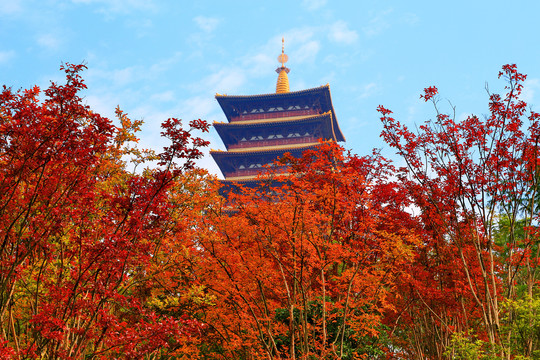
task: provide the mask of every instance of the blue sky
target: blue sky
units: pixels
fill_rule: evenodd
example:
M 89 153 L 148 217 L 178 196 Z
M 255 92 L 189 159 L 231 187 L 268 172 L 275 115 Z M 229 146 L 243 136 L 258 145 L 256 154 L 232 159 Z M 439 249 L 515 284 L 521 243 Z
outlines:
M 62 74 L 57 70 L 63 62 L 87 64 L 85 100 L 95 111 L 112 118 L 117 104 L 133 118 L 145 120 L 141 143 L 142 147 L 159 149 L 165 144 L 159 137 L 159 123 L 170 117 L 224 121 L 224 116 L 214 98 L 216 93 L 239 95 L 271 93 L 275 91 L 277 58 L 281 50 L 281 38 L 285 37 L 291 90 L 301 90 L 329 83 L 338 120 L 347 141 L 345 147 L 360 155 L 370 153 L 372 148 L 382 148 L 383 153 L 392 158 L 393 152 L 379 138 L 381 127 L 376 109 L 380 103 L 393 110 L 397 118 L 412 126 L 433 117 L 433 109 L 418 98 L 424 87 L 435 85 L 440 89 L 443 108 L 450 109 L 449 101 L 455 106 L 458 118 L 473 113 L 480 115 L 487 113 L 486 82 L 492 92 L 501 91 L 505 82 L 496 79 L 502 64 L 516 63 L 520 71 L 528 74 L 524 96 L 537 112 L 540 95 L 540 55 L 538 18 L 540 1 L 400 1 L 368 0 L 340 1 L 336 0 L 270 1 L 76 0 L 0 0 L 0 83 L 18 89 L 38 85 L 44 88 L 53 80 L 62 81 Z M 214 150 L 225 148 L 214 130 L 208 137 Z M 210 157 L 199 163 L 213 173 L 220 173 Z

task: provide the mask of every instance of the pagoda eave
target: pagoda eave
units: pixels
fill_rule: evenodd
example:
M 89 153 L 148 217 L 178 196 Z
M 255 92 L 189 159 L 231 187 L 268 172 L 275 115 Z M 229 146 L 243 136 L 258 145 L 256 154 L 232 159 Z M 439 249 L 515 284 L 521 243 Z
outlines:
M 286 153 L 290 153 L 292 157 L 300 158 L 305 151 L 315 149 L 321 144 L 317 142 L 318 143 L 301 144 L 301 146 L 284 146 L 259 149 L 252 148 L 247 151 L 209 151 L 211 155 L 226 179 L 232 177 L 250 175 L 256 175 L 260 172 L 264 172 L 264 167 L 272 164 Z
M 228 150 L 234 148 L 244 148 L 252 146 L 264 146 L 282 144 L 288 140 L 288 137 L 295 136 L 299 136 L 295 142 L 300 142 L 304 143 L 321 139 L 340 141 L 334 130 L 335 124 L 330 111 L 320 115 L 299 117 L 292 119 L 285 118 L 276 120 L 274 119 L 247 122 L 225 123 L 214 123 L 213 125 Z M 253 141 L 250 141 L 251 137 L 258 134 L 262 136 Z M 276 140 L 275 135 L 280 133 L 281 140 Z
M 222 122 L 214 122 L 213 127 L 247 128 L 251 127 L 272 126 L 277 125 L 281 126 L 283 125 L 287 125 L 287 123 L 293 123 L 300 122 L 311 121 L 322 118 L 331 117 L 331 112 L 326 112 L 326 113 L 314 115 L 277 118 L 272 118 L 255 120 L 251 120 L 232 122 L 228 123 Z
M 223 103 L 227 103 L 229 100 L 236 102 L 245 100 L 246 101 L 252 101 L 255 99 L 281 99 L 285 97 L 302 97 L 310 93 L 318 93 L 330 88 L 328 84 L 317 87 L 308 89 L 294 91 L 290 91 L 286 93 L 270 93 L 266 94 L 244 95 L 238 95 L 216 94 L 215 96 L 220 105 Z
M 312 142 L 314 143 L 303 144 L 299 144 L 280 146 L 260 148 L 255 147 L 246 149 L 239 149 L 235 151 L 229 150 L 230 151 L 211 150 L 210 153 L 214 158 L 214 159 L 226 157 L 244 157 L 247 155 L 276 155 L 283 154 L 287 152 L 298 151 L 303 151 L 316 148 L 320 143 L 318 142 Z
M 216 98 L 228 120 L 230 122 L 235 118 L 244 114 L 249 115 L 253 113 L 266 113 L 269 108 L 282 105 L 290 102 L 291 106 L 300 100 L 306 102 L 309 98 L 311 103 L 318 103 L 321 108 L 321 112 L 331 112 L 334 123 L 334 129 L 337 141 L 345 141 L 345 138 L 340 130 L 332 103 L 329 84 L 314 88 L 290 92 L 255 95 L 216 95 Z

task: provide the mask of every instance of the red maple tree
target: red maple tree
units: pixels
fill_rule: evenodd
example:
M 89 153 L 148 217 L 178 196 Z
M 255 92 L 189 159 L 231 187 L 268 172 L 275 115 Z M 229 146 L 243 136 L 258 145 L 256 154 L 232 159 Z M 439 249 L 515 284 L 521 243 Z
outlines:
M 44 100 L 40 100 L 40 90 L 36 88 L 15 92 L 5 86 L 0 96 L 0 322 L 3 337 L 2 350 L 3 356 L 74 359 L 85 357 L 108 358 L 122 355 L 131 359 L 154 353 L 173 353 L 200 330 L 200 323 L 189 316 L 175 317 L 159 314 L 147 304 L 144 295 L 136 291 L 138 282 L 152 275 L 145 268 L 163 259 L 156 255 L 166 232 L 183 221 L 181 217 L 171 217 L 169 193 L 185 172 L 193 168 L 193 161 L 202 155 L 200 148 L 208 143 L 192 134 L 193 130 L 208 131 L 208 124 L 200 120 L 191 121 L 189 130 L 183 130 L 179 119 L 169 119 L 163 125 L 163 134 L 172 144 L 157 155 L 135 149 L 133 145 L 141 122 L 133 122 L 118 109 L 120 128 L 82 103 L 79 93 L 85 86 L 79 74 L 85 65 L 67 65 L 62 67 L 67 79 L 64 85 L 52 84 L 44 93 Z M 157 159 L 160 166 L 133 173 L 124 159 L 131 155 L 137 163 Z
M 266 357 L 303 358 L 311 356 L 329 358 L 374 355 L 382 352 L 385 345 L 378 341 L 382 314 L 394 306 L 387 299 L 395 287 L 396 278 L 403 274 L 402 268 L 412 259 L 412 246 L 418 240 L 406 227 L 410 219 L 406 211 L 407 199 L 400 194 L 390 177 L 392 167 L 378 155 L 360 158 L 344 152 L 343 148 L 331 143 L 321 143 L 318 150 L 306 152 L 300 160 L 289 157 L 280 160 L 291 168 L 288 175 L 275 175 L 273 187 L 245 188 L 237 194 L 231 193 L 226 214 L 217 209 L 206 214 L 207 231 L 199 234 L 198 241 L 205 271 L 206 289 L 214 297 L 214 305 L 205 312 L 205 320 L 213 331 L 217 351 L 227 358 Z
M 527 110 L 527 105 L 520 97 L 526 76 L 518 72 L 515 65 L 504 65 L 499 75 L 506 80 L 506 96 L 489 93 L 489 114 L 483 119 L 473 115 L 461 120 L 439 111 L 436 87 L 427 87 L 421 98 L 435 105 L 436 119 L 425 123 L 413 132 L 393 118 L 391 111 L 381 106 L 379 110 L 384 127 L 382 135 L 387 143 L 396 149 L 406 163 L 401 176 L 406 191 L 419 211 L 419 220 L 424 232 L 424 243 L 417 253 L 417 262 L 411 270 L 414 281 L 408 285 L 408 296 L 402 303 L 402 314 L 410 314 L 400 318 L 406 325 L 405 337 L 409 339 L 409 347 L 415 356 L 441 358 L 450 341 L 454 330 L 477 336 L 488 344 L 490 353 L 510 358 L 512 350 L 512 327 L 517 318 L 515 313 L 507 313 L 502 304 L 526 296 L 530 302 L 537 293 L 539 249 L 537 225 L 538 217 L 538 175 L 539 167 L 538 144 L 540 137 L 540 114 Z M 532 354 L 534 337 L 522 336 L 525 357 Z M 418 339 L 416 344 L 410 341 L 410 336 Z M 533 316 L 525 320 L 532 324 Z

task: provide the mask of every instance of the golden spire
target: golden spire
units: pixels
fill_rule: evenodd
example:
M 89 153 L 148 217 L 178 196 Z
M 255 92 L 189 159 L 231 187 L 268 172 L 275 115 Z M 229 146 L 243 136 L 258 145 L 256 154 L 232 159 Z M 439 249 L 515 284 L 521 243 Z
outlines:
M 289 92 L 289 87 L 288 74 L 290 70 L 283 65 L 288 61 L 288 56 L 284 52 L 284 38 L 282 38 L 282 53 L 278 56 L 278 60 L 281 64 L 281 67 L 277 68 L 276 71 L 279 74 L 276 87 L 276 93 L 284 93 Z

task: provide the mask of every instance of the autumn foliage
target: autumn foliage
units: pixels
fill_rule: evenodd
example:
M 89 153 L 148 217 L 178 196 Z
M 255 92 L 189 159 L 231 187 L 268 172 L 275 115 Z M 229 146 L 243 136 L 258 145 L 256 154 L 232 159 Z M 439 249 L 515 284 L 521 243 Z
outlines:
M 118 109 L 115 122 L 92 111 L 81 99 L 83 65 L 65 65 L 66 84 L 18 91 L 3 87 L 0 98 L 0 358 L 46 359 L 298 359 L 532 359 L 540 357 L 539 238 L 539 166 L 540 114 L 530 110 L 520 98 L 525 78 L 512 64 L 504 66 L 500 75 L 506 85 L 506 95 L 489 94 L 489 115 L 459 119 L 440 110 L 438 88 L 428 86 L 421 98 L 435 106 L 435 119 L 419 125 L 414 132 L 392 117 L 392 111 L 380 106 L 384 141 L 400 155 L 401 169 L 377 152 L 360 158 L 333 143 L 321 142 L 317 150 L 306 152 L 300 160 L 286 155 L 253 187 L 239 187 L 225 198 L 219 195 L 220 184 L 194 165 L 208 143 L 196 134 L 210 129 L 204 120 L 189 121 L 185 130 L 180 120 L 172 118 L 162 123 L 163 135 L 170 143 L 160 153 L 136 147 L 140 124 Z M 272 169 L 291 169 L 286 176 Z
M 463 358 L 463 345 L 480 346 L 478 357 L 512 358 L 517 355 L 533 358 L 538 357 L 538 330 L 524 331 L 523 327 L 533 328 L 538 314 L 534 302 L 538 295 L 538 186 L 540 158 L 538 152 L 540 136 L 540 114 L 528 110 L 527 105 L 520 97 L 526 76 L 518 72 L 515 65 L 505 65 L 499 74 L 506 82 L 506 95 L 488 93 L 490 113 L 483 119 L 473 115 L 461 120 L 439 111 L 437 89 L 433 87 L 426 88 L 421 98 L 434 104 L 437 118 L 421 125 L 417 132 L 413 132 L 393 118 L 391 111 L 381 106 L 379 110 L 384 127 L 383 136 L 386 142 L 398 151 L 406 164 L 400 175 L 406 190 L 419 211 L 418 219 L 423 226 L 424 245 L 419 250 L 413 272 L 414 281 L 408 285 L 408 299 L 402 304 L 404 317 L 399 320 L 409 322 L 410 327 L 404 334 L 408 341 L 409 352 L 414 358 L 452 356 Z M 513 302 L 519 299 L 526 303 L 529 310 L 524 313 Z M 458 342 L 469 339 L 470 343 L 465 345 Z
M 379 354 L 378 345 L 382 313 L 394 310 L 388 295 L 396 289 L 396 280 L 403 275 L 403 266 L 412 260 L 412 246 L 418 241 L 408 226 L 411 217 L 404 211 L 407 202 L 388 178 L 392 171 L 391 166 L 378 156 L 360 158 L 346 154 L 335 144 L 322 143 L 318 151 L 307 152 L 302 159 L 282 159 L 292 166 L 289 176 L 275 176 L 284 185 L 271 189 L 246 189 L 229 197 L 229 217 L 211 210 L 205 218 L 209 230 L 198 237 L 207 278 L 207 287 L 215 296 L 215 305 L 222 310 L 216 314 L 208 313 L 206 319 L 218 336 L 225 357 L 246 356 L 289 358 L 312 356 L 318 358 L 337 358 Z
M 162 249 L 172 227 L 179 226 L 167 192 L 176 184 L 179 174 L 193 168 L 193 160 L 201 156 L 200 147 L 206 143 L 181 128 L 179 120 L 171 119 L 163 124 L 163 135 L 173 143 L 160 154 L 154 155 L 139 152 L 130 146 L 140 123 L 131 121 L 119 111 L 120 128 L 82 104 L 79 92 L 85 87 L 79 75 L 84 66 L 65 65 L 67 81 L 65 85 L 52 84 L 44 93 L 46 100 L 40 101 L 40 90 L 36 87 L 19 93 L 4 87 L 0 99 L 0 317 L 3 341 L 0 352 L 4 357 L 33 358 L 109 358 L 119 356 L 138 358 L 145 354 L 172 353 L 186 345 L 185 340 L 201 331 L 203 324 L 188 316 L 180 317 L 165 316 L 147 305 L 140 283 L 151 279 L 159 273 L 155 267 L 164 261 L 166 250 Z M 124 159 L 128 155 L 137 160 L 156 159 L 161 166 L 138 173 L 129 172 Z M 209 126 L 200 120 L 190 123 L 192 129 L 207 131 Z

